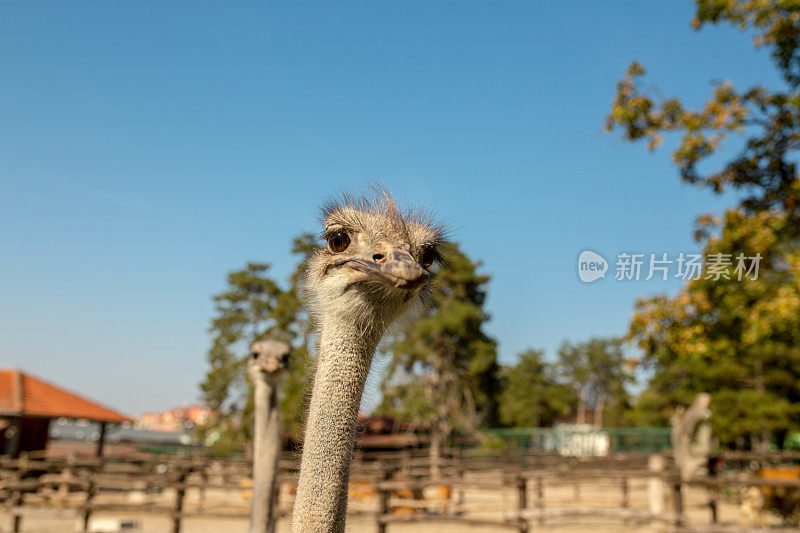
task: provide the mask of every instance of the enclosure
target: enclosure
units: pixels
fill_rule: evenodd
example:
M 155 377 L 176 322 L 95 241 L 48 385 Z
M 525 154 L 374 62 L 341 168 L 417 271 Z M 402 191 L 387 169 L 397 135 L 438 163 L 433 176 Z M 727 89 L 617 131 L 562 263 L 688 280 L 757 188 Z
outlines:
M 775 487 L 800 492 L 800 480 L 767 480 L 754 476 L 754 466 L 787 464 L 800 459 L 800 454 L 723 454 L 712 459 L 725 467 L 682 484 L 668 454 L 616 454 L 603 457 L 566 457 L 525 451 L 448 450 L 440 463 L 441 479 L 430 478 L 431 458 L 423 451 L 359 453 L 354 464 L 348 515 L 348 531 L 457 531 L 469 526 L 482 531 L 569 531 L 581 526 L 600 531 L 738 531 L 754 517 L 748 514 L 747 487 Z M 242 460 L 224 460 L 195 457 L 143 455 L 139 457 L 25 457 L 0 461 L 0 488 L 2 527 L 12 531 L 53 531 L 96 530 L 129 521 L 146 531 L 201 532 L 218 530 L 246 531 L 250 502 L 250 464 Z M 288 454 L 282 458 L 278 507 L 280 516 L 279 531 L 286 531 L 297 479 L 298 457 Z M 767 522 L 775 528 L 783 527 L 779 515 L 770 515 Z

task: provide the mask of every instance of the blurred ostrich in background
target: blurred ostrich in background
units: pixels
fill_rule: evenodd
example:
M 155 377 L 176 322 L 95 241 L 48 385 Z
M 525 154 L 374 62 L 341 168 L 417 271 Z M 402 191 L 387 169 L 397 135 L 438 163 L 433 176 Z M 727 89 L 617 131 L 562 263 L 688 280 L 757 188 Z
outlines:
M 250 348 L 251 356 L 247 362 L 247 373 L 254 386 L 254 445 L 253 468 L 253 496 L 251 506 L 250 533 L 273 533 L 275 527 L 274 504 L 276 497 L 276 484 L 278 469 L 278 459 L 281 448 L 281 430 L 279 396 L 280 382 L 286 369 L 291 348 L 287 343 L 271 340 L 260 340 L 252 343 Z
M 325 246 L 310 257 L 305 285 L 308 306 L 318 330 L 317 366 L 311 398 L 292 528 L 294 532 L 344 532 L 349 477 L 354 443 L 355 424 L 366 379 L 376 347 L 387 327 L 400 316 L 415 308 L 419 308 L 430 278 L 429 268 L 439 257 L 438 246 L 443 238 L 442 228 L 419 210 L 402 210 L 384 189 L 376 188 L 372 197 L 344 196 L 322 208 Z

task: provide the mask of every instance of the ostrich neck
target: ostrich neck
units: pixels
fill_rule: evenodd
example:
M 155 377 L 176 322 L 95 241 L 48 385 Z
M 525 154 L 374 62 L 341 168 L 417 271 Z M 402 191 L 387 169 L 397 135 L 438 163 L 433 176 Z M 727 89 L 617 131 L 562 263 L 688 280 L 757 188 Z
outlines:
M 280 407 L 278 403 L 278 383 L 271 384 L 264 375 L 260 375 L 255 381 L 254 398 L 255 402 L 253 475 L 254 479 L 250 526 L 249 533 L 273 533 L 275 525 L 273 507 L 275 499 L 275 489 L 278 466 L 278 459 L 281 446 L 280 437 Z
M 293 517 L 292 532 L 338 533 L 344 531 L 350 469 L 354 442 L 355 424 L 366 379 L 375 350 L 382 333 L 373 331 L 365 332 L 350 324 L 323 323 L 320 333 L 316 371 L 309 411 L 301 468 Z

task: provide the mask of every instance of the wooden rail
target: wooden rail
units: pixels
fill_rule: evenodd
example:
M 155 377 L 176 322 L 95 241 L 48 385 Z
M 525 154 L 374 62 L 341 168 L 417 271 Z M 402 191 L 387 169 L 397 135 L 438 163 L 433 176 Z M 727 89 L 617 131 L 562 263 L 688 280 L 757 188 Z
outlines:
M 617 519 L 626 522 L 634 519 L 640 522 L 655 522 L 679 523 L 678 513 L 655 512 L 649 509 L 632 509 L 630 496 L 631 482 L 636 479 L 645 482 L 649 479 L 669 480 L 665 473 L 640 470 L 633 470 L 626 472 L 608 472 L 597 470 L 587 472 L 554 470 L 546 471 L 518 471 L 514 477 L 505 476 L 503 482 L 469 481 L 462 478 L 442 478 L 437 480 L 391 481 L 374 483 L 380 504 L 375 518 L 378 532 L 386 533 L 388 524 L 413 522 L 419 523 L 452 522 L 472 526 L 503 527 L 523 533 L 529 533 L 532 519 L 541 527 L 547 519 L 589 516 L 600 516 Z M 438 502 L 428 500 L 422 501 L 399 498 L 395 494 L 442 485 L 455 489 L 469 489 L 494 492 L 504 491 L 516 495 L 514 510 L 504 510 L 497 519 L 463 516 L 457 513 L 430 514 L 426 512 Z M 620 489 L 619 505 L 602 507 L 589 505 L 549 507 L 545 503 L 553 504 L 545 498 L 545 487 L 572 485 L 587 483 L 596 484 L 601 479 Z M 395 508 L 412 508 L 423 512 L 398 515 L 392 514 Z M 530 506 L 531 495 L 534 497 L 534 507 Z
M 671 467 L 648 468 L 647 457 L 570 458 L 538 455 L 517 456 L 517 460 L 462 452 L 447 454 L 440 462 L 442 478 L 430 479 L 430 460 L 425 456 L 410 451 L 386 454 L 358 454 L 353 471 L 353 482 L 365 481 L 371 488 L 370 508 L 351 506 L 351 516 L 373 516 L 378 533 L 386 533 L 394 523 L 451 522 L 475 526 L 492 526 L 527 533 L 552 520 L 593 516 L 638 523 L 659 522 L 687 529 L 685 487 L 703 487 L 713 494 L 727 488 L 759 486 L 800 488 L 800 481 L 710 475 L 683 483 Z M 24 519 L 47 516 L 80 520 L 85 531 L 96 512 L 158 513 L 170 518 L 172 532 L 179 533 L 186 518 L 247 518 L 248 508 L 217 510 L 205 504 L 206 491 L 249 491 L 250 465 L 247 461 L 184 457 L 168 458 L 25 457 L 17 459 L 0 458 L 0 508 L 12 516 L 12 531 L 22 531 Z M 297 480 L 298 457 L 288 454 L 280 459 L 279 483 L 286 489 L 284 499 Z M 437 487 L 447 487 L 447 497 L 427 499 L 418 496 Z M 754 457 L 736 454 L 730 460 L 780 461 L 774 455 Z M 648 491 L 650 506 L 644 509 L 632 495 L 633 491 Z M 461 501 L 466 490 L 473 496 L 484 494 L 486 499 L 468 504 Z M 278 511 L 283 516 L 290 514 L 291 501 L 285 499 Z M 589 488 L 603 486 L 602 498 L 591 499 Z M 710 498 L 709 507 L 716 521 L 716 498 Z M 572 499 L 564 496 L 563 487 L 571 488 Z M 668 500 L 668 509 L 651 503 Z M 142 501 L 131 501 L 134 495 Z

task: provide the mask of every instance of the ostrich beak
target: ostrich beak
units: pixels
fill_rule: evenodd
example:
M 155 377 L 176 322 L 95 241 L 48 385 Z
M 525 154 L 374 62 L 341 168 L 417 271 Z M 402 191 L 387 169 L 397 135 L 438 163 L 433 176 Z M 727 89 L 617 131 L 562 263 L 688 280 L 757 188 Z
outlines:
M 412 290 L 420 287 L 429 279 L 430 275 L 405 249 L 388 245 L 379 245 L 369 259 L 361 256 L 344 257 L 335 262 L 333 266 L 345 266 L 362 273 L 369 279 L 375 279 L 387 282 L 400 289 Z
M 262 363 L 262 369 L 268 373 L 273 373 L 281 369 L 283 365 L 280 362 L 277 358 L 271 357 Z

